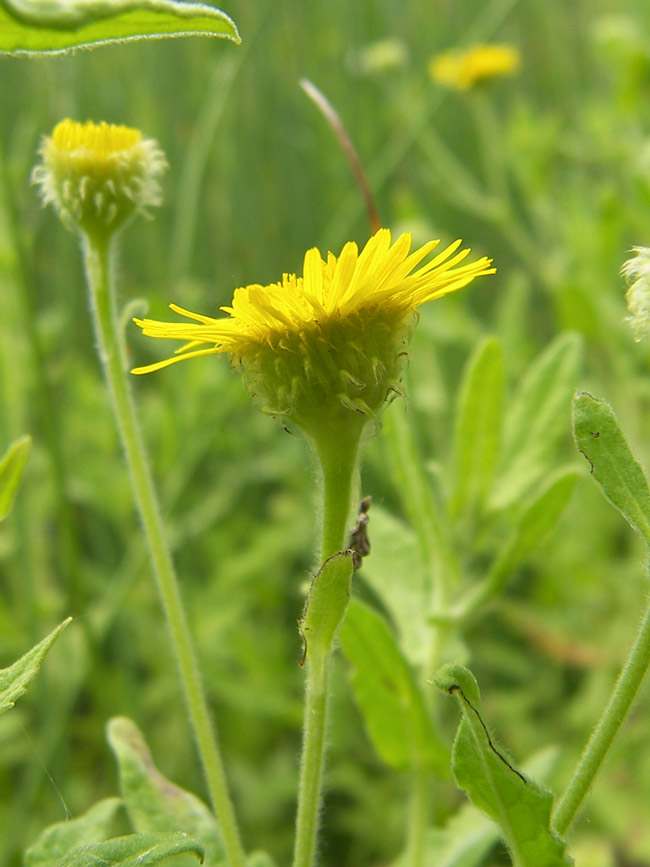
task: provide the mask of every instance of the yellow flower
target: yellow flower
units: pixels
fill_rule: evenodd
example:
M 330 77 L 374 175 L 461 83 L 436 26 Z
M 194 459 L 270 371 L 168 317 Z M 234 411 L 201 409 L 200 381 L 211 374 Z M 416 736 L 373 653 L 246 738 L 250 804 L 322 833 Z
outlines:
M 488 258 L 461 265 L 470 250 L 458 251 L 461 241 L 456 241 L 423 265 L 419 265 L 440 242 L 431 241 L 409 255 L 412 237 L 404 233 L 392 244 L 389 229 L 380 229 L 359 253 L 356 243 L 346 243 L 338 257 L 329 252 L 326 262 L 315 247 L 305 254 L 302 276 L 284 274 L 282 281 L 268 286 L 252 285 L 235 290 L 232 306 L 221 308 L 229 317 L 217 319 L 194 313 L 172 304 L 172 310 L 195 321 L 170 323 L 135 319 L 145 335 L 186 341 L 173 358 L 135 369 L 133 373 L 147 373 L 188 358 L 226 352 L 241 368 L 249 387 L 267 412 L 289 418 L 305 429 L 344 410 L 375 417 L 391 391 L 399 390 L 399 379 L 416 307 L 465 286 L 478 276 L 495 273 Z
M 433 57 L 429 64 L 429 73 L 432 79 L 440 83 L 458 90 L 467 90 L 478 82 L 493 77 L 511 75 L 518 71 L 521 61 L 519 51 L 511 45 L 492 45 L 475 45 L 467 48 L 449 52 Z
M 51 136 L 44 139 L 40 151 L 42 163 L 33 170 L 33 181 L 40 186 L 43 204 L 53 203 L 63 221 L 77 226 L 84 231 L 110 232 L 120 227 L 136 211 L 160 204 L 161 194 L 158 179 L 166 165 L 164 156 L 154 140 L 143 138 L 140 131 L 121 126 L 89 122 L 83 124 L 67 119 L 56 125 Z

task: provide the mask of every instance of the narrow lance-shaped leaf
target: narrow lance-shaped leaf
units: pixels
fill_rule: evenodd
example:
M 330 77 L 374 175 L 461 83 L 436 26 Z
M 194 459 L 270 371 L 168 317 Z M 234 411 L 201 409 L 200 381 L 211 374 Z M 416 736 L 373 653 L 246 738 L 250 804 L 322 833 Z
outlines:
M 395 638 L 385 620 L 365 605 L 353 599 L 341 629 L 340 638 L 343 651 L 353 666 L 353 684 L 357 700 L 362 710 L 370 737 L 379 755 L 390 766 L 403 770 L 414 767 L 431 766 L 442 776 L 448 776 L 449 751 L 436 735 L 410 668 L 397 646 Z
M 605 495 L 650 547 L 650 491 L 644 470 L 633 455 L 610 405 L 586 393 L 575 395 L 573 406 L 574 433 L 577 446 L 590 463 L 592 473 Z
M 104 841 L 110 837 L 113 823 L 118 812 L 122 807 L 122 800 L 118 798 L 107 798 L 94 805 L 85 813 L 79 817 L 54 824 L 43 831 L 38 838 L 25 852 L 24 867 L 55 867 L 68 852 L 86 845 Z
M 12 443 L 0 462 L 0 521 L 7 517 L 13 503 L 31 444 L 30 436 L 24 436 Z
M 193 853 L 199 862 L 203 862 L 204 852 L 199 842 L 180 832 L 174 833 L 146 834 L 133 834 L 73 849 L 57 862 L 57 867 L 150 867 L 172 856 L 187 853 Z
M 71 621 L 71 616 L 64 621 L 43 640 L 8 668 L 0 670 L 0 713 L 5 711 L 12 707 L 17 699 L 24 693 L 29 682 L 37 675 L 44 658 L 54 642 Z
M 518 501 L 551 467 L 554 451 L 562 437 L 568 433 L 570 403 L 581 364 L 583 342 L 580 334 L 566 333 L 558 337 L 534 362 L 526 373 L 506 415 L 503 442 L 503 462 L 502 471 L 491 502 L 495 508 L 504 508 Z
M 96 45 L 137 39 L 175 37 L 193 35 L 220 37 L 237 43 L 241 41 L 235 24 L 224 12 L 208 4 L 175 0 L 90 0 L 0 0 L 0 52 L 62 52 L 75 47 Z
M 513 571 L 532 550 L 538 545 L 545 535 L 555 524 L 568 502 L 576 482 L 581 474 L 578 469 L 570 467 L 553 474 L 543 487 L 524 506 L 521 516 L 505 546 L 499 554 L 485 579 L 467 594 L 467 599 L 459 605 L 462 612 L 475 609 L 500 593 Z
M 456 447 L 456 489 L 451 502 L 451 509 L 454 514 L 472 513 L 481 508 L 491 485 L 500 447 L 503 407 L 503 358 L 499 342 L 494 337 L 483 341 L 469 361 L 460 393 L 457 413 L 455 437 Z
M 550 829 L 550 822 L 553 797 L 551 792 L 521 774 L 495 746 L 481 715 L 479 688 L 470 670 L 458 665 L 446 665 L 435 678 L 436 685 L 445 692 L 455 695 L 459 703 L 462 718 L 453 747 L 452 768 L 458 786 L 466 791 L 472 802 L 497 822 L 501 830 L 515 867 L 564 867 L 572 863 L 566 854 L 564 842 Z
M 139 729 L 129 718 L 118 717 L 110 720 L 107 727 L 108 739 L 118 761 L 121 791 L 133 828 L 140 833 L 172 831 L 184 831 L 200 842 L 205 851 L 207 862 L 211 867 L 226 863 L 219 826 L 215 817 L 205 804 L 195 795 L 180 788 L 163 776 L 154 765 L 151 754 Z

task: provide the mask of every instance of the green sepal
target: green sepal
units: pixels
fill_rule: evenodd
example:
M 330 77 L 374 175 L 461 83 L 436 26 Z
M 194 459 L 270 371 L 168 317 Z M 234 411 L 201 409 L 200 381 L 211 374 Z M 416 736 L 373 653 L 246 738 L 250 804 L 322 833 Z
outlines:
M 31 445 L 31 437 L 23 436 L 11 444 L 0 462 L 0 521 L 4 520 L 9 513 L 13 504 L 22 475 L 24 467 Z
M 0 714 L 14 706 L 16 700 L 23 695 L 29 682 L 36 676 L 46 655 L 54 642 L 71 621 L 71 616 L 64 621 L 44 639 L 9 667 L 4 669 L 0 670 Z
M 137 39 L 200 35 L 225 38 L 239 44 L 241 40 L 235 23 L 222 11 L 205 3 L 183 2 L 176 0 L 80 0 L 0 0 L 0 52 L 56 53 L 82 46 L 86 47 Z
M 466 791 L 472 802 L 498 823 L 513 860 L 514 867 L 565 867 L 573 862 L 566 855 L 565 843 L 550 828 L 553 793 L 521 773 L 495 744 L 481 715 L 479 688 L 473 674 L 463 666 L 452 664 L 443 667 L 435 677 L 436 686 L 446 693 L 453 694 L 458 701 L 462 716 L 452 751 L 452 768 L 457 785 Z

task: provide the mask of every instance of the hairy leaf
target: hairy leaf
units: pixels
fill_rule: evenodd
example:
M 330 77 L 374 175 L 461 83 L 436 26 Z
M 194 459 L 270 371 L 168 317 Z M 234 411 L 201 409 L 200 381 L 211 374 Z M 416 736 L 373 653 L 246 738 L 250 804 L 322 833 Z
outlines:
M 564 842 L 549 828 L 553 798 L 552 793 L 522 774 L 495 745 L 481 716 L 479 688 L 470 670 L 458 665 L 447 665 L 435 676 L 436 685 L 445 692 L 455 695 L 459 703 L 462 717 L 452 751 L 452 769 L 458 786 L 466 791 L 473 803 L 489 815 L 500 827 L 515 867 L 563 867 L 572 863 L 566 854 Z
M 579 449 L 590 463 L 592 473 L 605 495 L 650 547 L 650 491 L 644 470 L 633 455 L 610 405 L 586 393 L 582 393 L 575 396 L 573 407 L 575 440 Z
M 81 46 L 90 46 L 137 39 L 203 35 L 225 38 L 237 43 L 241 41 L 235 24 L 224 12 L 207 4 L 174 0 L 0 0 L 0 52 L 60 52 Z
M 436 736 L 424 705 L 422 695 L 415 682 L 410 667 L 397 647 L 394 636 L 385 620 L 371 609 L 357 600 L 353 600 L 341 630 L 340 638 L 343 651 L 354 668 L 353 681 L 356 696 L 363 713 L 370 737 L 378 753 L 387 764 L 399 769 L 431 765 L 441 774 L 448 775 L 449 751 Z
M 203 861 L 204 853 L 201 845 L 184 833 L 174 833 L 146 834 L 133 834 L 89 845 L 79 847 L 70 851 L 58 861 L 56 867 L 148 867 L 172 856 L 187 853 L 193 853 L 199 861 Z
M 154 832 L 183 831 L 200 841 L 205 851 L 206 863 L 210 867 L 225 863 L 225 856 L 217 820 L 208 808 L 197 796 L 178 787 L 163 776 L 155 766 L 149 750 L 139 729 L 129 718 L 118 717 L 110 720 L 107 727 L 108 739 L 117 759 L 122 795 L 134 830 L 143 834 Z
M 0 713 L 5 711 L 14 706 L 16 700 L 23 695 L 29 682 L 37 675 L 44 658 L 54 642 L 71 621 L 71 616 L 64 621 L 44 639 L 8 668 L 0 670 Z
M 93 843 L 102 842 L 110 836 L 112 825 L 116 815 L 122 806 L 122 801 L 118 798 L 107 798 L 94 805 L 85 813 L 77 818 L 57 823 L 44 830 L 32 846 L 27 849 L 24 860 L 24 867 L 55 867 L 64 856 L 72 850 Z

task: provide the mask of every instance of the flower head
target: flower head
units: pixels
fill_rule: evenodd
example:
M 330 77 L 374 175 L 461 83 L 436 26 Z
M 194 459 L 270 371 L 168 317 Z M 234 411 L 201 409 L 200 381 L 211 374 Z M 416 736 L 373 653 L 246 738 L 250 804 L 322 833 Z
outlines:
M 459 250 L 459 240 L 421 265 L 440 241 L 431 241 L 410 254 L 411 236 L 403 233 L 392 245 L 390 230 L 380 229 L 359 253 L 356 243 L 346 243 L 338 257 L 330 253 L 325 261 L 316 247 L 305 254 L 302 277 L 286 273 L 280 282 L 266 286 L 254 285 L 236 289 L 231 306 L 221 308 L 229 316 L 217 319 L 190 312 L 172 304 L 171 309 L 195 322 L 164 322 L 135 319 L 145 335 L 187 341 L 173 357 L 132 371 L 143 374 L 192 357 L 225 352 L 241 367 L 249 387 L 267 412 L 288 418 L 307 429 L 325 416 L 331 418 L 344 410 L 375 418 L 391 391 L 397 390 L 416 309 L 426 302 L 466 286 L 477 276 L 495 273 L 488 258 L 461 265 L 470 250 Z
M 644 247 L 636 247 L 632 249 L 636 256 L 624 263 L 621 272 L 628 282 L 628 289 L 626 295 L 627 305 L 630 315 L 626 320 L 631 325 L 637 342 L 646 337 L 650 334 L 650 248 Z
M 53 203 L 63 221 L 86 231 L 110 232 L 120 227 L 135 212 L 161 203 L 161 195 L 158 179 L 166 165 L 164 156 L 154 140 L 143 138 L 140 131 L 121 126 L 89 122 L 83 124 L 66 119 L 58 124 L 50 137 L 45 137 L 39 152 L 43 162 L 33 170 L 33 181 L 40 186 L 43 204 Z
M 432 80 L 458 90 L 467 90 L 480 81 L 494 77 L 514 74 L 519 68 L 521 60 L 519 52 L 515 47 L 507 45 L 488 44 L 471 46 L 465 49 L 447 52 L 433 57 L 429 64 L 429 72 Z

